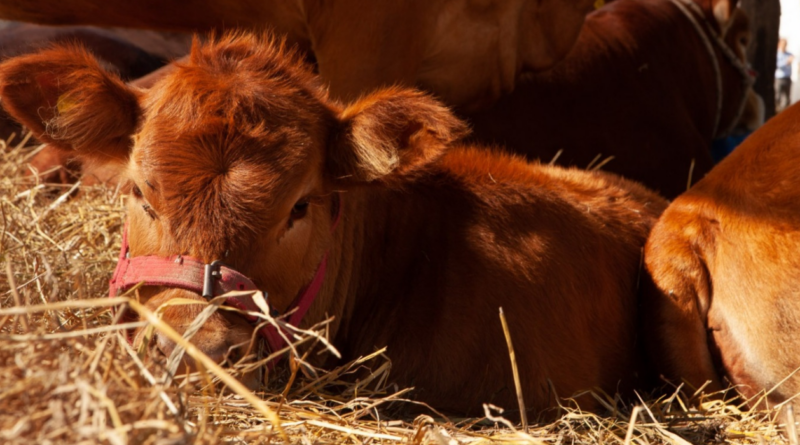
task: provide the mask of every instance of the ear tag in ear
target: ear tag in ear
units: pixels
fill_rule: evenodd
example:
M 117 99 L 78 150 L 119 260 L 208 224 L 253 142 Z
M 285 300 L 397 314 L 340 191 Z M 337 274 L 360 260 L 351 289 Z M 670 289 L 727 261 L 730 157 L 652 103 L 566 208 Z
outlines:
M 594 4 L 593 5 L 595 10 L 602 8 L 604 5 L 605 7 L 606 1 L 604 0 L 595 0 Z
M 56 108 L 59 114 L 64 114 L 76 106 L 76 102 L 69 97 L 68 94 L 62 94 L 57 101 Z

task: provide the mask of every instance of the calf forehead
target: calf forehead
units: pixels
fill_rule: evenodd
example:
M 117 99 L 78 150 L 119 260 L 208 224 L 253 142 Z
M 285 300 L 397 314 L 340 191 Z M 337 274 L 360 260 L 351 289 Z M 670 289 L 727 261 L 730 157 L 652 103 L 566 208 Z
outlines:
M 213 139 L 218 143 L 247 140 L 250 144 L 259 143 L 274 152 L 283 149 L 281 141 L 305 147 L 313 140 L 322 138 L 333 114 L 327 106 L 327 92 L 319 86 L 317 78 L 294 52 L 285 50 L 281 42 L 276 42 L 268 36 L 242 35 L 229 35 L 205 44 L 195 42 L 188 62 L 177 64 L 177 68 L 148 91 L 143 101 L 144 123 L 137 138 L 137 146 L 144 146 L 152 150 L 160 150 L 162 146 L 189 144 L 208 145 Z M 236 144 L 228 144 L 218 149 L 230 154 L 242 147 Z
M 251 42 L 252 38 L 239 38 L 194 47 L 189 62 L 177 64 L 177 68 L 151 89 L 144 100 L 146 122 L 168 124 L 173 132 L 191 131 L 205 128 L 207 120 L 224 119 L 235 123 L 239 131 L 247 132 L 265 124 L 272 129 L 283 127 L 300 127 L 309 128 L 324 115 L 327 98 L 325 92 L 317 83 L 317 79 L 295 54 L 273 47 L 272 42 Z
M 309 170 L 321 162 L 322 148 L 333 114 L 326 106 L 324 94 L 316 86 L 306 68 L 279 48 L 262 49 L 248 45 L 240 47 L 238 40 L 224 41 L 194 48 L 190 61 L 182 65 L 148 92 L 143 102 L 144 120 L 135 140 L 130 172 L 134 180 L 152 185 L 158 196 L 158 210 L 172 237 L 184 245 L 182 250 L 195 251 L 196 255 L 217 255 L 240 244 L 249 243 L 258 226 L 268 224 L 277 201 L 289 188 L 296 187 Z

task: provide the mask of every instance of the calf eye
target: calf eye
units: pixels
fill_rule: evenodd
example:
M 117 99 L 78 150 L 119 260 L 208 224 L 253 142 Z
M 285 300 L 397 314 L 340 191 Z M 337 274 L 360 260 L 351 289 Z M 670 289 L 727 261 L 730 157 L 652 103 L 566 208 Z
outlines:
M 140 189 L 137 185 L 134 185 L 132 189 L 132 194 L 137 198 L 142 198 L 143 196 L 143 195 Z
M 291 219 L 295 220 L 303 218 L 306 214 L 309 206 L 309 201 L 305 200 L 302 200 L 295 204 L 291 211 L 291 216 L 290 214 Z

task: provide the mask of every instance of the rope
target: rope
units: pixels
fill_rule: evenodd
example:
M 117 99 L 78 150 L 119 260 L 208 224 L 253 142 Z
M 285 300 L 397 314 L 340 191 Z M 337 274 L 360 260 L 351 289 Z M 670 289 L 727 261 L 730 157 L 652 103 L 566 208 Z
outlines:
M 711 60 L 716 79 L 717 97 L 716 112 L 712 134 L 714 138 L 726 136 L 731 132 L 739 121 L 744 111 L 747 100 L 746 90 L 753 85 L 753 79 L 750 75 L 748 67 L 733 51 L 707 22 L 700 7 L 691 0 L 670 0 L 674 5 L 684 14 L 693 26 L 702 40 Z M 723 132 L 718 132 L 720 123 L 723 105 L 723 86 L 720 65 L 713 43 L 718 47 L 730 64 L 734 66 L 742 77 L 743 93 L 736 115 Z M 706 26 L 701 26 L 697 19 L 698 15 Z

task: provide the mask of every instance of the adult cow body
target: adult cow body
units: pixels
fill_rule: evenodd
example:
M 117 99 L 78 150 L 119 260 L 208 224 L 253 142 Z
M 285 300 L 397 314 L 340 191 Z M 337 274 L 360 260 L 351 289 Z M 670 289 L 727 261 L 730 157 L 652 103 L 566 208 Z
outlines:
M 487 143 L 493 141 L 533 159 L 551 160 L 562 149 L 558 164 L 586 167 L 598 156 L 615 158 L 602 168 L 641 182 L 671 198 L 686 190 L 690 178 L 699 179 L 713 167 L 710 151 L 712 139 L 723 135 L 740 120 L 743 101 L 751 92 L 748 75 L 743 72 L 749 30 L 747 17 L 729 0 L 617 0 L 590 14 L 572 52 L 560 63 L 548 71 L 527 75 L 518 82 L 514 93 L 503 98 L 492 107 L 469 116 L 475 139 Z M 715 39 L 716 33 L 736 55 L 729 58 Z
M 513 90 L 520 73 L 547 68 L 564 57 L 576 39 L 585 15 L 592 8 L 593 0 L 408 0 L 404 1 L 342 0 L 327 2 L 316 0 L 279 1 L 261 0 L 185 0 L 179 2 L 110 0 L 45 0 L 34 2 L 13 0 L 0 2 L 0 18 L 60 25 L 82 24 L 200 32 L 238 27 L 250 29 L 272 28 L 315 59 L 318 71 L 329 86 L 333 99 L 352 100 L 379 87 L 397 84 L 420 87 L 435 94 L 449 105 L 468 110 L 483 108 Z M 62 183 L 74 177 L 58 167 L 73 163 L 68 153 L 47 146 L 32 162 L 38 172 L 55 171 Z M 83 167 L 85 183 L 114 182 L 118 179 L 107 171 Z M 154 79 L 141 79 L 137 84 L 149 87 Z M 57 179 L 51 174 L 46 180 Z
M 800 277 L 800 213 L 796 204 L 800 201 L 800 177 L 796 171 L 800 156 L 800 106 L 794 106 L 770 120 L 693 187 L 670 205 L 653 230 L 646 248 L 646 264 L 655 284 L 652 295 L 645 299 L 644 323 L 649 329 L 649 348 L 661 372 L 675 381 L 683 379 L 697 388 L 710 380 L 709 390 L 720 389 L 730 382 L 755 406 L 758 392 L 771 391 L 765 401 L 771 404 L 786 401 L 800 393 L 799 359 L 797 353 L 800 343 L 800 301 L 797 296 Z
M 95 162 L 115 163 L 131 184 L 128 236 L 131 257 L 165 262 L 173 269 L 189 262 L 209 263 L 220 259 L 268 293 L 271 307 L 284 312 L 301 291 L 323 283 L 303 323 L 315 323 L 330 315 L 337 317 L 330 331 L 334 343 L 348 360 L 387 345 L 395 380 L 416 387 L 420 398 L 439 408 L 465 413 L 479 413 L 482 401 L 514 407 L 515 399 L 509 361 L 497 314 L 500 305 L 507 311 L 528 406 L 538 412 L 581 390 L 600 388 L 611 393 L 630 386 L 637 366 L 635 348 L 636 290 L 643 242 L 665 203 L 656 194 L 616 176 L 528 163 L 514 157 L 457 143 L 466 127 L 441 104 L 419 92 L 395 88 L 377 91 L 344 108 L 330 98 L 318 79 L 290 53 L 252 36 L 233 36 L 196 47 L 189 60 L 145 92 L 130 88 L 102 71 L 84 52 L 62 49 L 9 61 L 0 68 L 4 106 L 44 139 Z M 218 314 L 192 339 L 202 350 L 220 360 L 230 346 L 249 338 L 253 328 L 242 319 Z M 175 296 L 204 301 L 200 294 L 180 288 L 149 286 L 140 292 L 152 310 Z M 162 314 L 181 331 L 201 309 L 193 306 L 171 306 Z M 167 339 L 156 342 L 166 354 L 173 348 Z M 594 407 L 593 398 L 584 396 L 585 408 Z
M 398 84 L 421 87 L 436 94 L 448 104 L 468 108 L 480 107 L 513 90 L 517 78 L 523 71 L 544 69 L 563 58 L 574 43 L 586 14 L 592 9 L 593 0 L 408 0 L 400 2 L 389 0 L 341 0 L 330 2 L 315 0 L 276 1 L 262 0 L 186 0 L 178 2 L 110 0 L 42 0 L 32 3 L 26 0 L 13 0 L 0 3 L 0 18 L 60 25 L 81 24 L 199 32 L 234 28 L 257 29 L 270 28 L 287 37 L 289 42 L 313 53 L 321 75 L 329 85 L 334 99 L 351 100 L 378 87 Z

